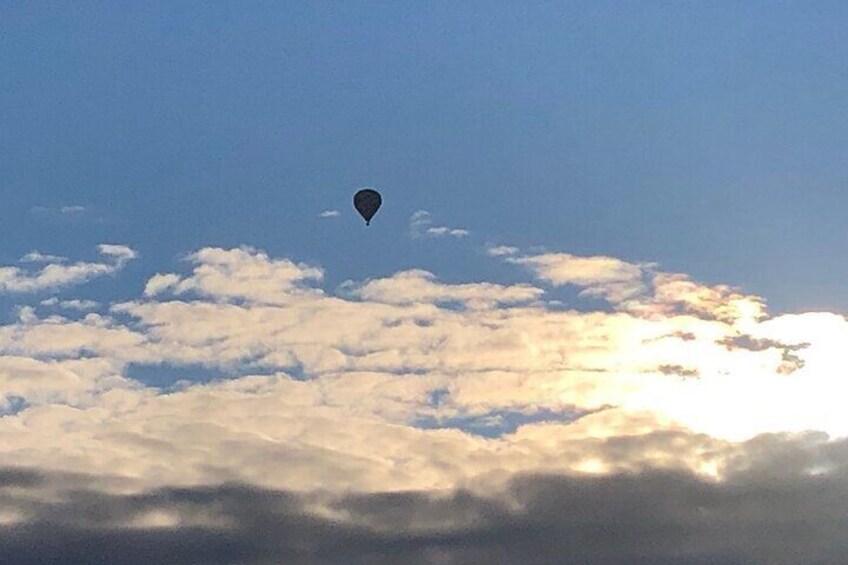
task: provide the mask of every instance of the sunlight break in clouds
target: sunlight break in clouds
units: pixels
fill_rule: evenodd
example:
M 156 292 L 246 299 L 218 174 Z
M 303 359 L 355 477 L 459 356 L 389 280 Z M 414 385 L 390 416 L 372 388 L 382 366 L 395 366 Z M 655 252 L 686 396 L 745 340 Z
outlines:
M 443 494 L 465 488 L 482 506 L 510 499 L 532 506 L 516 489 L 525 476 L 546 474 L 570 481 L 624 473 L 645 477 L 671 472 L 687 485 L 721 485 L 760 467 L 771 473 L 783 468 L 796 479 L 848 468 L 848 452 L 830 439 L 848 436 L 843 374 L 848 324 L 841 315 L 818 313 L 769 316 L 761 299 L 722 285 L 703 285 L 683 275 L 609 257 L 580 257 L 564 253 L 526 254 L 513 247 L 489 255 L 535 273 L 540 285 L 471 282 L 446 285 L 434 273 L 413 269 L 382 278 L 344 284 L 337 295 L 322 290 L 323 269 L 248 248 L 203 248 L 187 257 L 189 273 L 161 273 L 150 278 L 140 298 L 110 305 L 107 314 L 90 313 L 77 320 L 54 314 L 43 318 L 28 306 L 17 321 L 0 328 L 0 458 L 53 477 L 86 477 L 93 496 L 122 496 L 164 488 L 202 488 L 234 482 L 293 496 L 309 515 L 358 528 L 384 528 L 377 517 L 343 505 L 345 497 L 409 491 Z M 235 527 L 236 515 L 150 502 L 121 518 L 128 528 Z M 609 302 L 612 311 L 580 311 L 548 308 L 545 286 L 566 284 Z M 218 377 L 212 381 L 161 388 L 131 377 L 139 365 L 166 372 L 196 366 Z M 30 497 L 10 499 L 4 520 L 19 524 L 43 511 Z M 449 528 L 464 522 L 454 508 L 429 526 L 421 514 L 409 528 Z M 128 247 L 101 246 L 112 270 L 136 255 Z M 41 304 L 83 309 L 88 302 L 47 300 Z M 50 498 L 51 481 L 45 481 L 38 496 Z

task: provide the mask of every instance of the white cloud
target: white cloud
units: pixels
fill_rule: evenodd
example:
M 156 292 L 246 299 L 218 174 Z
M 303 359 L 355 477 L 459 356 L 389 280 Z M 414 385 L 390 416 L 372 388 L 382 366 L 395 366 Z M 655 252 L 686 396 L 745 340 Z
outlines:
M 68 260 L 67 258 L 60 256 L 47 254 L 43 254 L 36 250 L 26 254 L 21 258 L 21 262 L 28 263 L 60 263 Z
M 464 229 L 455 229 L 442 226 L 436 227 L 430 227 L 425 230 L 424 234 L 428 236 L 439 237 L 443 236 L 448 235 L 459 238 L 469 235 L 468 231 Z
M 100 303 L 96 301 L 76 299 L 66 300 L 61 301 L 56 297 L 52 297 L 52 298 L 40 301 L 40 305 L 51 307 L 58 306 L 65 309 L 82 311 L 95 309 L 99 307 Z
M 439 283 L 431 272 L 420 270 L 411 270 L 397 273 L 391 277 L 369 281 L 353 290 L 354 294 L 367 300 L 392 304 L 412 304 L 454 302 L 459 302 L 470 308 L 487 308 L 499 304 L 510 304 L 533 301 L 543 294 L 543 290 L 527 285 L 506 286 L 489 283 L 479 283 L 452 285 Z
M 320 213 L 320 217 L 323 218 L 330 218 L 339 217 L 341 213 L 337 210 L 325 210 Z
M 171 273 L 167 274 L 155 274 L 146 284 L 144 291 L 144 296 L 154 296 L 167 290 L 174 289 L 179 284 L 182 279 L 179 275 Z
M 502 285 L 484 281 L 447 284 L 428 271 L 412 270 L 347 286 L 348 296 L 331 296 L 317 287 L 324 273 L 318 268 L 250 249 L 205 248 L 192 255 L 189 275 L 159 274 L 149 280 L 141 299 L 111 306 L 112 315 L 88 314 L 77 320 L 22 309 L 19 321 L 0 327 L 0 391 L 10 411 L 14 397 L 26 403 L 0 419 L 0 458 L 39 468 L 124 477 L 145 487 L 239 481 L 278 488 L 373 492 L 495 484 L 523 472 L 604 473 L 652 468 L 681 468 L 719 479 L 742 450 L 740 442 L 764 432 L 798 432 L 818 428 L 836 436 L 848 435 L 848 421 L 841 403 L 846 391 L 840 370 L 848 321 L 834 314 L 763 317 L 762 301 L 722 286 L 710 286 L 609 257 L 494 254 L 533 270 L 546 282 L 604 289 L 623 284 L 636 288 L 631 292 L 604 292 L 617 311 L 549 310 L 541 300 L 543 290 L 529 285 Z M 164 392 L 127 378 L 138 362 L 167 371 L 196 364 L 228 379 Z M 525 423 L 495 439 L 465 433 L 482 424 L 506 425 L 513 418 Z M 110 257 L 130 258 L 127 250 L 111 249 Z
M 87 310 L 95 309 L 99 307 L 100 303 L 96 301 L 90 300 L 73 299 L 71 300 L 65 300 L 60 302 L 60 306 L 67 309 L 78 310 L 82 311 Z
M 72 404 L 79 407 L 93 405 L 98 391 L 115 390 L 134 387 L 132 383 L 120 377 L 116 366 L 105 359 L 74 359 L 42 361 L 28 357 L 14 356 L 0 356 L 0 401 L 15 397 L 23 398 L 31 406 L 58 404 Z
M 497 249 L 494 253 L 490 247 L 489 255 L 503 257 L 506 262 L 530 268 L 539 279 L 557 286 L 572 285 L 583 288 L 581 295 L 605 299 L 620 310 L 646 317 L 664 317 L 676 314 L 690 314 L 711 319 L 718 319 L 749 326 L 765 315 L 764 303 L 759 297 L 743 294 L 726 285 L 707 285 L 691 280 L 687 275 L 657 271 L 654 263 L 632 263 L 611 257 L 601 256 L 582 257 L 564 253 L 551 253 L 519 256 L 516 248 Z
M 488 255 L 494 257 L 509 256 L 517 254 L 519 250 L 515 247 L 501 245 L 503 246 L 489 246 L 486 251 Z
M 32 252 L 24 257 L 24 261 L 33 262 L 48 262 L 40 271 L 29 271 L 16 267 L 0 267 L 0 292 L 13 293 L 29 293 L 55 289 L 84 283 L 94 278 L 115 273 L 121 269 L 127 261 L 136 257 L 135 252 L 129 247 L 118 245 L 101 245 L 97 249 L 112 262 L 79 262 L 67 264 L 63 258 L 54 258 L 57 262 L 49 262 L 51 256 L 44 256 L 37 252 Z
M 499 254 L 507 256 L 506 261 L 531 268 L 539 278 L 557 286 L 569 284 L 584 287 L 586 295 L 601 297 L 616 303 L 623 302 L 646 291 L 645 286 L 642 281 L 643 267 L 639 265 L 604 256 L 581 257 L 563 253 L 552 253 L 519 257 L 514 257 L 515 252 L 510 248 L 506 248 L 511 252 Z
M 436 226 L 432 225 L 432 221 L 431 214 L 424 210 L 418 210 L 411 215 L 409 225 L 410 233 L 413 238 L 417 238 L 430 237 L 435 238 L 447 236 L 451 236 L 457 238 L 467 237 L 469 234 L 468 230 L 443 226 Z
M 205 248 L 187 257 L 195 266 L 192 276 L 183 278 L 173 274 L 158 274 L 149 281 L 145 289 L 145 295 L 151 296 L 171 289 L 178 295 L 193 291 L 200 295 L 225 300 L 241 299 L 258 303 L 276 303 L 286 301 L 293 291 L 306 290 L 305 283 L 322 279 L 324 273 L 320 268 L 303 264 L 296 264 L 286 259 L 270 260 L 266 254 L 249 248 L 233 249 Z
M 99 253 L 115 258 L 120 264 L 130 260 L 137 258 L 137 252 L 128 246 L 122 245 L 102 244 L 98 246 Z

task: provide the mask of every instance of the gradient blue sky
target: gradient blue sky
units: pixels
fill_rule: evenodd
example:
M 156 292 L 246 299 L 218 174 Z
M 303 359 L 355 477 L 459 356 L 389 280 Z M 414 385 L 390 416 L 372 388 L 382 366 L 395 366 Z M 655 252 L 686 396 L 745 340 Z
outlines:
M 0 562 L 326 565 L 339 563 L 545 565 L 566 561 L 610 565 L 640 563 L 843 563 L 848 552 L 848 411 L 848 285 L 848 56 L 846 2 L 592 2 L 0 2 L 0 517 Z M 366 185 L 381 190 L 385 203 L 368 229 L 352 208 L 352 195 Z
M 706 281 L 730 283 L 767 298 L 773 311 L 848 308 L 848 263 L 841 261 L 848 246 L 848 111 L 847 5 L 841 2 L 463 2 L 317 2 L 148 2 L 138 3 L 4 3 L 0 11 L 0 196 L 0 258 L 6 265 L 32 249 L 79 257 L 106 240 L 131 245 L 145 258 L 121 278 L 135 293 L 150 273 L 172 267 L 174 256 L 208 245 L 249 245 L 327 266 L 329 282 L 389 274 L 405 266 L 432 268 L 446 278 L 468 279 L 472 272 L 495 279 L 514 275 L 480 256 L 478 247 L 404 238 L 411 212 L 428 209 L 437 224 L 470 229 L 472 243 L 499 242 L 650 261 Z M 384 193 L 385 206 L 368 231 L 353 214 L 349 198 L 361 186 L 374 186 Z M 58 208 L 85 205 L 84 214 L 60 214 Z M 323 209 L 340 209 L 341 218 L 320 220 Z

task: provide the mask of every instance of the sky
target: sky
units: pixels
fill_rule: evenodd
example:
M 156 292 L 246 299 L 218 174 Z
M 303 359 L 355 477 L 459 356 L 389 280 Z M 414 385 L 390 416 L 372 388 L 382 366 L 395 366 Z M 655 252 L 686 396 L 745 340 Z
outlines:
M 844 537 L 848 491 L 848 418 L 844 409 L 848 295 L 844 212 L 848 207 L 848 67 L 844 2 L 264 2 L 147 2 L 135 4 L 6 2 L 0 9 L 0 518 L 0 561 L 19 563 L 343 563 L 838 563 L 848 549 Z M 368 228 L 352 207 L 353 194 L 366 186 L 380 191 L 384 203 Z

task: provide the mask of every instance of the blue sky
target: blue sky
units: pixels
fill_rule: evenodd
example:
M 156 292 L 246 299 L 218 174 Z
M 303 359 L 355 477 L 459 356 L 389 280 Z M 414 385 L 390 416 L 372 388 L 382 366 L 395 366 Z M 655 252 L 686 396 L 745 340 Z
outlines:
M 6 79 L 0 94 L 3 136 L 0 141 L 1 257 L 8 263 L 33 249 L 78 255 L 107 240 L 132 245 L 145 257 L 144 272 L 164 268 L 177 256 L 205 245 L 251 245 L 323 264 L 341 279 L 387 274 L 408 262 L 440 269 L 443 275 L 467 280 L 481 263 L 468 247 L 421 245 L 402 237 L 411 212 L 428 209 L 438 223 L 470 229 L 474 243 L 494 241 L 649 261 L 714 282 L 727 282 L 763 296 L 778 310 L 846 309 L 848 266 L 839 260 L 848 242 L 844 228 L 848 81 L 841 24 L 846 8 L 839 2 L 653 3 L 587 2 L 495 3 L 236 3 L 148 2 L 134 6 L 87 3 L 6 4 L 2 11 L 0 70 Z M 371 230 L 362 230 L 349 205 L 354 190 L 371 185 L 384 192 L 386 204 Z M 72 220 L 31 212 L 36 207 L 56 208 L 84 205 L 88 212 Z M 325 208 L 344 212 L 336 221 L 316 219 Z
M 846 553 L 844 503 L 848 496 L 847 264 L 848 80 L 845 2 L 154 2 L 4 2 L 0 8 L 0 510 L 0 562 L 216 564 L 443 563 L 600 563 L 840 563 Z M 384 204 L 368 228 L 355 213 L 351 197 L 363 186 L 380 190 Z

